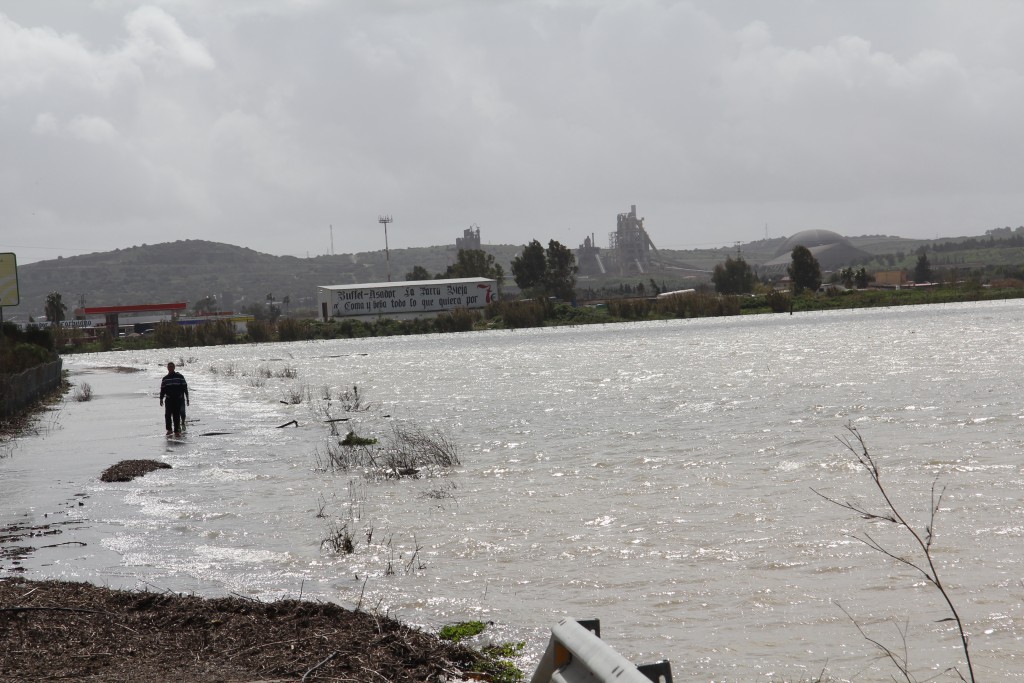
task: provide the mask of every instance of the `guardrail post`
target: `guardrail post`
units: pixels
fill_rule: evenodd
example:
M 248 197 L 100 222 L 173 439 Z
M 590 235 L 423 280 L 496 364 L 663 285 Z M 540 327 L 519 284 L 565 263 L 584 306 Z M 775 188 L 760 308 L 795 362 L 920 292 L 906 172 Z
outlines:
M 564 618 L 553 627 L 551 639 L 531 679 L 531 683 L 666 683 L 672 683 L 670 663 L 666 661 L 636 667 L 599 638 L 600 625 L 597 619 L 580 621 Z

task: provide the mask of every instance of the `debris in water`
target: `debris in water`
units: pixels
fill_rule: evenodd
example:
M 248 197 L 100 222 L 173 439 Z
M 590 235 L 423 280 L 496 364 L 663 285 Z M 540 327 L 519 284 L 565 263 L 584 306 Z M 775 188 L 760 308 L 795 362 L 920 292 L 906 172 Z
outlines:
M 106 469 L 101 475 L 100 480 L 106 482 L 125 482 L 144 475 L 156 469 L 171 468 L 170 464 L 154 460 L 124 460 Z

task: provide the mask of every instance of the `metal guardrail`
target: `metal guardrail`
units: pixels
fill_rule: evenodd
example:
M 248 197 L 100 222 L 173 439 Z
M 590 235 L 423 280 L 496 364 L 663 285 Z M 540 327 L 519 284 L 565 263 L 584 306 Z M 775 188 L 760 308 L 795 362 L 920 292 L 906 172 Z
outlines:
M 646 665 L 635 666 L 600 639 L 600 624 L 598 620 L 576 620 L 564 618 L 553 627 L 550 641 L 531 679 L 531 683 L 672 683 L 671 668 L 668 660 Z

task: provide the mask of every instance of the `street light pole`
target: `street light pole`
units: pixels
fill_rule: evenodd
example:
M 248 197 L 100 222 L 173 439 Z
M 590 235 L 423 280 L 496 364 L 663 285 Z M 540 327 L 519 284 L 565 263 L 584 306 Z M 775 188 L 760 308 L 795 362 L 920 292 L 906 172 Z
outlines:
M 388 282 L 391 282 L 391 277 L 389 255 L 387 232 L 387 225 L 394 221 L 390 215 L 380 215 L 378 221 L 380 223 L 384 225 L 386 254 L 387 272 Z

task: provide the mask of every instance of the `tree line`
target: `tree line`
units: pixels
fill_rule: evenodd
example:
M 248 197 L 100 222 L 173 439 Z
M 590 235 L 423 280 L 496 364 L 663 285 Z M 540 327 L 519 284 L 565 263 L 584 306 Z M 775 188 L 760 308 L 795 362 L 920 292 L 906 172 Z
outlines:
M 711 274 L 716 293 L 729 295 L 752 293 L 758 280 L 754 269 L 738 254 L 734 260 L 731 256 L 726 256 L 726 261 L 716 266 Z M 787 269 L 794 295 L 806 291 L 817 291 L 823 280 L 820 264 L 807 247 L 797 245 L 791 253 L 791 262 Z M 866 272 L 862 267 L 863 274 L 866 279 Z
M 566 301 L 575 300 L 576 276 L 578 272 L 575 256 L 571 249 L 552 239 L 546 248 L 535 238 L 511 262 L 512 278 L 525 297 L 531 298 L 540 297 L 553 297 Z M 482 250 L 460 249 L 455 262 L 442 273 L 431 275 L 427 269 L 416 265 L 404 276 L 411 281 L 456 278 L 481 277 L 495 280 L 500 288 L 505 278 L 504 268 L 491 255 Z
M 549 240 L 546 247 L 534 238 L 511 260 L 511 276 L 525 299 L 546 298 L 574 302 L 580 295 L 595 298 L 639 296 L 655 296 L 664 290 L 651 278 L 649 288 L 643 283 L 632 285 L 619 284 L 618 293 L 609 290 L 576 292 L 579 269 L 573 251 L 556 240 Z M 454 262 L 442 272 L 434 273 L 418 264 L 404 275 L 407 280 L 416 281 L 438 279 L 481 277 L 496 280 L 499 292 L 506 279 L 505 270 L 492 254 L 480 249 L 460 249 Z M 770 285 L 760 284 L 756 271 L 741 255 L 737 254 L 716 265 L 711 274 L 711 284 L 719 295 L 749 294 Z M 792 252 L 788 272 L 792 294 L 817 291 L 824 281 L 820 264 L 808 247 L 798 246 Z M 267 294 L 267 303 L 254 303 L 241 307 L 241 312 L 250 314 L 257 320 L 275 322 L 280 316 L 289 317 L 289 296 L 278 301 L 272 294 Z M 851 266 L 834 271 L 831 281 L 849 288 L 865 289 L 873 278 L 865 266 Z M 944 251 L 945 244 L 917 249 L 917 261 L 912 270 L 912 279 L 918 283 L 942 280 L 943 274 L 936 274 L 928 257 L 928 251 Z M 58 324 L 67 318 L 67 308 L 58 292 L 52 292 L 46 297 L 45 312 L 50 323 Z M 993 273 L 1005 279 L 1024 279 L 1024 269 L 1001 266 Z M 208 296 L 195 303 L 194 310 L 198 313 L 215 311 L 218 307 L 217 298 Z M 1001 243 L 1010 243 L 1024 238 L 1019 229 L 1007 239 L 995 240 Z M 967 240 L 967 244 L 991 242 L 991 237 L 987 240 Z M 695 286 L 700 291 L 710 291 L 707 283 Z M 959 280 L 959 269 L 946 276 Z

